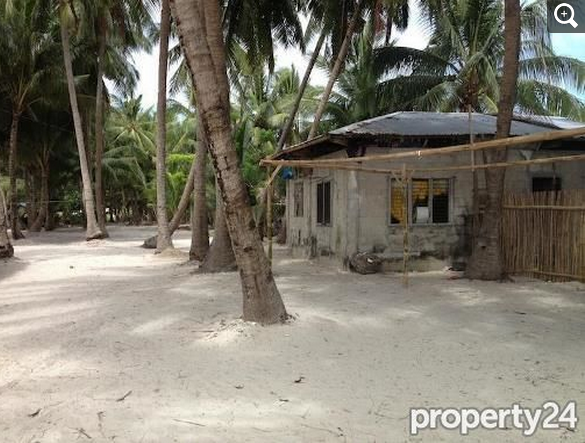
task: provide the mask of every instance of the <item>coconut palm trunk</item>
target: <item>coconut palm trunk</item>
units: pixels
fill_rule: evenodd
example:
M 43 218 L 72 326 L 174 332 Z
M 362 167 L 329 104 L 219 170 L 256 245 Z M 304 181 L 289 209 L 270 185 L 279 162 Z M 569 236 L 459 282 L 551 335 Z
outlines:
M 271 324 L 283 321 L 287 318 L 285 307 L 273 277 L 272 271 L 256 228 L 246 188 L 240 168 L 233 138 L 230 116 L 229 89 L 226 68 L 225 51 L 219 2 L 212 0 L 172 0 L 171 3 L 188 64 L 195 80 L 198 107 L 210 154 L 214 167 L 220 195 L 224 205 L 226 220 L 240 274 L 243 294 L 243 318 L 247 321 L 254 321 L 264 324 Z
M 6 204 L 5 200 L 4 193 L 0 186 L 0 258 L 11 258 L 14 254 L 14 250 L 11 244 L 10 239 L 8 235 L 8 218 Z
M 166 189 L 166 106 L 167 94 L 168 60 L 169 40 L 171 24 L 171 14 L 168 0 L 162 0 L 159 60 L 158 84 L 157 125 L 157 147 L 156 166 L 157 188 L 157 220 L 158 224 L 157 241 L 157 252 L 161 252 L 173 246 L 170 232 L 167 212 Z
M 229 231 L 226 220 L 226 215 L 223 203 L 219 191 L 216 194 L 216 209 L 214 217 L 214 227 L 213 240 L 208 252 L 205 257 L 200 269 L 203 272 L 212 273 L 229 272 L 237 269 L 235 256 Z
M 12 233 L 12 238 L 15 240 L 25 238 L 21 231 L 18 215 L 18 201 L 16 177 L 17 161 L 18 134 L 21 111 L 15 110 L 12 116 L 12 121 L 10 130 L 9 149 L 9 158 L 8 162 L 10 206 L 10 222 Z
M 92 184 L 87 158 L 82 120 L 78 104 L 73 71 L 69 32 L 67 28 L 65 12 L 61 11 L 60 27 L 65 69 L 70 103 L 74 124 L 77 145 L 80 163 L 83 193 L 83 198 L 86 220 L 86 240 L 101 239 L 103 235 L 97 224 Z M 66 8 L 67 6 L 65 2 L 61 0 L 61 8 Z
M 106 226 L 106 218 L 103 183 L 103 171 L 104 135 L 104 72 L 106 45 L 105 26 L 103 23 L 99 28 L 98 43 L 97 77 L 96 98 L 95 123 L 95 167 L 95 191 L 97 218 L 98 225 L 104 237 L 108 237 Z
M 204 260 L 209 251 L 208 214 L 206 196 L 206 181 L 207 159 L 208 152 L 207 143 L 201 122 L 199 122 L 198 133 L 198 143 L 195 161 L 196 163 L 196 171 L 192 179 L 193 187 L 193 201 L 192 224 L 191 228 L 192 232 L 192 238 L 190 250 L 190 259 L 200 261 Z
M 38 161 L 41 174 L 41 186 L 39 206 L 39 210 L 37 215 L 31 226 L 30 231 L 33 232 L 40 232 L 44 223 L 45 225 L 49 215 L 49 209 L 50 193 L 49 189 L 50 155 L 50 150 L 45 147 L 43 150 L 42 156 Z M 47 225 L 45 229 L 48 229 Z
M 37 192 L 38 188 L 35 174 L 32 168 L 25 171 L 25 177 L 27 200 L 27 228 L 29 232 L 38 214 L 38 194 Z
M 309 62 L 292 109 L 288 119 L 280 137 L 278 145 L 278 151 L 282 150 L 286 143 L 290 133 L 294 125 L 294 122 L 300 106 L 303 97 L 309 82 L 312 72 L 323 47 L 327 34 L 325 30 L 323 30 L 319 38 Z
M 487 280 L 501 280 L 505 275 L 505 271 L 502 257 L 500 240 L 501 236 L 502 205 L 505 177 L 505 169 L 485 169 L 485 177 L 487 192 L 487 204 L 479 228 L 478 236 L 474 240 L 472 254 L 468 263 L 467 274 L 468 278 Z M 518 62 L 520 46 L 520 23 L 521 9 L 519 0 L 505 0 L 505 51 L 503 69 L 500 88 L 500 99 L 498 107 L 497 127 L 496 138 L 504 138 L 509 136 L 512 123 L 518 73 Z M 507 149 L 503 148 L 485 154 L 489 163 L 495 163 L 504 162 L 507 157 Z
M 172 237 L 180 225 L 189 207 L 194 189 L 194 183 L 196 179 L 197 161 L 194 159 L 191 166 L 190 171 L 177 208 L 169 224 L 169 235 Z M 148 249 L 153 249 L 157 248 L 158 234 L 145 240 L 142 247 Z
M 195 159 L 191 165 L 190 171 L 178 205 L 176 210 L 169 224 L 169 229 L 171 237 L 179 227 L 189 207 L 194 189 L 194 185 L 197 168 L 197 163 Z
M 364 0 L 359 0 L 356 6 L 356 8 L 351 18 L 345 35 L 334 65 L 329 77 L 328 83 L 321 97 L 321 100 L 317 109 L 308 139 L 314 138 L 317 134 L 321 120 L 324 114 L 331 94 L 334 86 L 344 66 L 347 55 L 349 51 L 352 39 L 358 23 L 361 16 Z

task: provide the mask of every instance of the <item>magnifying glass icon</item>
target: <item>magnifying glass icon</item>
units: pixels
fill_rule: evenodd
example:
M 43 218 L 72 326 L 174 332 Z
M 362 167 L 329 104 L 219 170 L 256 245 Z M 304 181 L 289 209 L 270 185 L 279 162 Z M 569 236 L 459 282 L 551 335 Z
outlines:
M 555 7 L 554 16 L 557 22 L 562 25 L 567 24 L 572 24 L 573 28 L 577 28 L 578 26 L 577 22 L 574 20 L 575 12 L 573 8 L 570 4 L 566 3 L 562 3 Z M 561 8 L 565 8 L 561 12 Z

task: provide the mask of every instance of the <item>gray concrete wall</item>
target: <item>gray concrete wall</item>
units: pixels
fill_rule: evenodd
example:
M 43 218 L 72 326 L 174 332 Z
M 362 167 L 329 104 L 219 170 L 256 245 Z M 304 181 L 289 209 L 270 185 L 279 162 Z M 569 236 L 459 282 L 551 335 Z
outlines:
M 288 181 L 287 189 L 287 220 L 289 245 L 302 254 L 309 255 L 311 251 L 318 256 L 333 254 L 342 260 L 355 252 L 371 251 L 382 252 L 387 257 L 402 258 L 403 244 L 403 227 L 390 224 L 390 176 L 347 171 L 313 170 L 310 176 Z M 473 211 L 473 174 L 469 171 L 414 173 L 413 178 L 445 178 L 451 180 L 450 207 L 450 223 L 442 225 L 410 225 L 410 246 L 413 256 L 432 256 L 442 259 L 457 258 L 465 253 L 465 220 Z M 561 178 L 563 189 L 585 189 L 585 166 L 583 162 L 559 163 L 507 169 L 506 186 L 508 192 L 530 192 L 532 188 L 532 177 L 556 175 Z M 401 168 L 404 162 L 409 169 L 446 167 L 471 164 L 471 153 L 408 159 L 394 164 L 377 162 L 367 165 L 378 168 Z M 317 206 L 316 201 L 317 183 L 330 179 L 332 183 L 332 226 L 317 226 Z M 304 216 L 300 218 L 294 217 L 293 193 L 294 183 L 300 180 L 304 183 Z M 538 152 L 516 149 L 510 151 L 509 160 L 523 160 L 532 154 L 532 158 L 567 155 L 572 153 L 555 151 Z M 383 148 L 369 148 L 367 155 L 387 153 Z M 479 189 L 484 188 L 483 171 L 478 171 Z M 335 153 L 327 158 L 345 157 L 345 153 Z M 480 159 L 481 153 L 476 154 Z

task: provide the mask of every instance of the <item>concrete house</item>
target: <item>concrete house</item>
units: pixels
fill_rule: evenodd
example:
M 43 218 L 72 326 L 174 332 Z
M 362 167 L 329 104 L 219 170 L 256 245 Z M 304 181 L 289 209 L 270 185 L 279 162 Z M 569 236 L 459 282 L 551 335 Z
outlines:
M 404 195 L 403 189 L 390 174 L 374 174 L 360 171 L 287 168 L 286 219 L 288 245 L 295 251 L 314 256 L 334 256 L 343 261 L 356 252 L 375 252 L 391 261 L 403 256 L 403 230 L 402 226 Z M 418 261 L 424 270 L 424 262 L 436 264 L 464 259 L 470 251 L 470 220 L 475 208 L 480 207 L 485 188 L 482 171 L 478 172 L 478 204 L 473 203 L 473 174 L 471 170 L 441 171 L 441 167 L 471 164 L 471 152 L 407 159 L 398 163 L 379 162 L 367 165 L 386 169 L 400 167 L 405 163 L 409 169 L 430 168 L 435 172 L 414 173 L 407 193 L 410 230 L 410 250 L 413 258 L 428 259 Z M 472 129 L 476 141 L 492 139 L 496 131 L 496 116 L 473 113 L 471 123 L 467 113 L 398 112 L 344 127 L 276 154 L 273 159 L 302 160 L 355 157 L 413 150 L 429 149 L 468 143 Z M 585 188 L 585 163 L 573 161 L 509 168 L 506 175 L 506 192 L 523 192 Z M 510 148 L 509 156 L 511 161 L 585 153 L 585 139 L 571 139 Z M 574 128 L 582 125 L 565 119 L 533 117 L 515 119 L 512 126 L 512 136 L 526 135 L 555 130 Z M 481 164 L 481 152 L 477 152 L 475 161 Z

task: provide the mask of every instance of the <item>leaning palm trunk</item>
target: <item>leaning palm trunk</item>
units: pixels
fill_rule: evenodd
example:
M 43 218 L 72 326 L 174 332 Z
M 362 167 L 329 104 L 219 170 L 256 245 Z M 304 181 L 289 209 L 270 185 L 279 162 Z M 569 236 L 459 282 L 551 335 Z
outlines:
M 8 220 L 6 207 L 4 193 L 0 186 L 0 258 L 9 258 L 13 256 L 14 250 L 11 244 L 10 239 L 8 235 Z
M 108 237 L 106 226 L 106 219 L 103 184 L 103 164 L 102 166 L 104 148 L 104 71 L 106 46 L 105 25 L 101 23 L 98 38 L 99 43 L 97 68 L 98 68 L 96 95 L 95 128 L 95 142 L 96 146 L 95 153 L 95 191 L 97 218 L 98 225 L 104 237 Z
M 36 185 L 35 174 L 27 169 L 25 184 L 26 182 L 27 205 L 27 228 L 30 233 L 32 225 L 38 214 L 37 186 Z
M 213 241 L 205 258 L 200 268 L 201 272 L 215 273 L 232 271 L 236 270 L 236 261 L 228 228 L 226 222 L 224 206 L 219 194 L 219 192 L 216 197 L 216 207 L 214 225 Z
M 158 88 L 157 123 L 157 150 L 156 165 L 157 187 L 157 220 L 158 224 L 157 241 L 157 252 L 161 252 L 173 246 L 168 222 L 166 198 L 166 112 L 169 38 L 171 23 L 171 16 L 168 0 L 162 0 L 160 45 L 159 58 Z
M 172 0 L 173 10 L 188 64 L 193 76 L 197 93 L 197 101 L 203 127 L 208 143 L 208 147 L 215 171 L 219 194 L 224 205 L 226 220 L 240 274 L 243 294 L 243 318 L 247 321 L 256 321 L 266 325 L 286 320 L 287 314 L 256 228 L 245 184 L 242 176 L 234 143 L 230 118 L 229 90 L 226 69 L 226 62 L 219 1 L 211 0 Z
M 278 143 L 278 151 L 282 150 L 286 143 L 290 133 L 294 125 L 294 122 L 300 106 L 304 94 L 309 83 L 310 77 L 325 41 L 327 35 L 324 29 L 320 36 L 305 72 L 305 74 L 301 84 L 296 98 L 289 116 Z
M 330 75 L 328 83 L 322 95 L 320 103 L 316 112 L 312 126 L 309 135 L 309 139 L 314 138 L 317 134 L 322 117 L 324 114 L 331 94 L 334 86 L 343 68 L 351 43 L 351 41 L 361 15 L 364 0 L 359 0 L 356 6 L 356 8 L 351 18 L 345 35 L 334 65 Z
M 39 206 L 39 210 L 37 215 L 31 226 L 30 231 L 33 232 L 40 232 L 48 217 L 49 211 L 49 202 L 50 198 L 49 193 L 49 170 L 50 166 L 49 159 L 49 151 L 45 149 L 41 160 L 39 160 L 39 164 L 41 172 L 41 189 Z
M 17 152 L 18 142 L 18 132 L 21 113 L 22 112 L 16 111 L 13 114 L 10 132 L 9 151 L 8 170 L 9 168 L 9 178 L 10 212 L 10 216 L 12 235 L 14 240 L 25 238 L 20 229 L 18 213 L 18 199 L 16 181 Z
M 177 208 L 169 224 L 169 233 L 171 238 L 179 227 L 187 211 L 193 192 L 197 166 L 195 158 L 191 165 L 191 168 Z M 145 240 L 142 247 L 148 249 L 153 249 L 157 248 L 158 234 Z
M 86 220 L 86 241 L 102 238 L 103 235 L 97 224 L 93 192 L 85 145 L 84 135 L 75 86 L 70 45 L 69 34 L 64 16 L 62 16 L 60 22 L 60 27 L 63 50 L 64 62 L 66 73 L 68 90 L 74 125 L 80 164 L 83 192 L 83 197 Z M 66 8 L 65 2 L 61 0 L 61 7 Z
M 505 275 L 500 243 L 501 231 L 502 205 L 505 176 L 505 169 L 485 169 L 485 176 L 487 191 L 487 204 L 479 228 L 478 236 L 474 241 L 472 254 L 469 261 L 467 272 L 469 278 L 488 280 L 501 280 Z M 518 71 L 518 63 L 520 43 L 520 5 L 519 0 L 505 0 L 505 53 L 498 111 L 496 138 L 504 138 L 509 136 L 512 121 Z M 505 162 L 507 155 L 507 150 L 503 148 L 494 151 L 489 154 L 488 163 L 496 163 Z
M 207 159 L 208 150 L 207 143 L 201 122 L 199 122 L 198 137 L 198 146 L 195 160 L 196 164 L 196 171 L 192 179 L 193 187 L 193 202 L 192 223 L 191 227 L 192 233 L 192 238 L 190 250 L 190 259 L 200 261 L 204 260 L 209 251 L 208 213 L 207 209 L 206 192 L 206 181 Z

